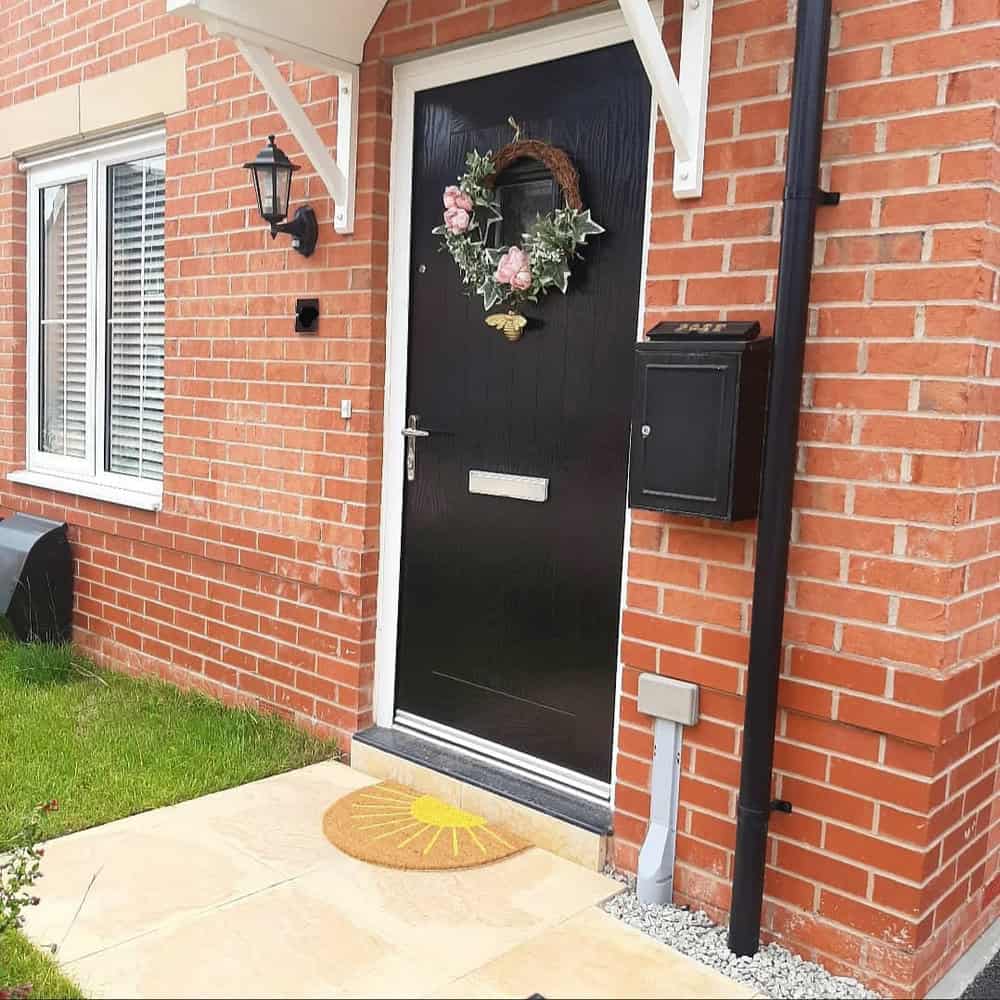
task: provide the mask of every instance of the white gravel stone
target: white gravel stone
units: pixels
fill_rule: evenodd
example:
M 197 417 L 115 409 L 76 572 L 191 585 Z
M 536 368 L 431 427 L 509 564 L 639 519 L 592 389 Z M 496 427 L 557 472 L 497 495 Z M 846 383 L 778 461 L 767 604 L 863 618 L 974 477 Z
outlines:
M 757 992 L 776 999 L 803 1000 L 878 1000 L 880 995 L 869 990 L 854 979 L 834 976 L 816 963 L 806 961 L 779 945 L 769 944 L 752 957 L 738 957 L 727 948 L 725 928 L 715 924 L 705 913 L 671 905 L 642 904 L 636 896 L 634 877 L 615 872 L 607 873 L 627 886 L 627 891 L 607 901 L 603 908 L 618 919 Z

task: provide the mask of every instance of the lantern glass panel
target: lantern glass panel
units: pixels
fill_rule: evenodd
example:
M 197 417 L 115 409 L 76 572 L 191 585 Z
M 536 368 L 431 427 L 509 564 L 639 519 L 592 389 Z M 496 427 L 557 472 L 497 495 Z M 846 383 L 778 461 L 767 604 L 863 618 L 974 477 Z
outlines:
M 290 186 L 293 171 L 291 167 L 281 166 L 277 168 L 276 187 L 276 205 L 282 219 L 287 217 L 290 200 Z
M 273 180 L 274 168 L 271 164 L 256 169 L 255 173 L 259 186 L 259 197 L 262 216 L 270 222 L 274 217 Z
M 255 167 L 250 169 L 250 172 L 254 187 L 259 212 L 263 218 L 264 212 L 264 203 L 262 198 L 260 178 L 259 180 L 260 170 Z
M 255 180 L 258 186 L 258 199 L 262 216 L 268 221 L 275 223 L 282 221 L 287 215 L 290 198 L 290 185 L 292 170 L 288 167 L 276 163 L 255 169 Z

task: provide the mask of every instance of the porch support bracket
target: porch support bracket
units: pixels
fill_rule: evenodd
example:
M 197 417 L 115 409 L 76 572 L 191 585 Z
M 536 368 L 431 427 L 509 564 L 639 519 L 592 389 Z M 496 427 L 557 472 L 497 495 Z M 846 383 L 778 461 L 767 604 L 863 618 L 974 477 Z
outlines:
M 345 65 L 338 70 L 338 113 L 337 158 L 333 157 L 277 67 L 271 54 L 260 46 L 236 37 L 238 49 L 282 116 L 325 185 L 335 204 L 334 229 L 341 234 L 353 232 L 355 209 L 359 67 Z
M 675 153 L 673 191 L 678 200 L 702 197 L 704 154 L 714 0 L 683 0 L 682 31 L 679 80 L 664 46 L 660 28 L 647 0 L 617 0 L 652 86 L 653 94 L 665 121 Z
M 306 154 L 334 202 L 334 227 L 337 233 L 348 234 L 354 231 L 357 161 L 357 133 L 359 90 L 359 66 L 351 61 L 275 35 L 231 16 L 222 16 L 209 7 L 205 0 L 168 0 L 167 11 L 201 22 L 211 35 L 232 39 Z M 282 57 L 309 65 L 338 77 L 338 123 L 336 159 L 330 152 L 278 69 L 272 51 Z M 240 6 L 229 4 L 237 15 Z

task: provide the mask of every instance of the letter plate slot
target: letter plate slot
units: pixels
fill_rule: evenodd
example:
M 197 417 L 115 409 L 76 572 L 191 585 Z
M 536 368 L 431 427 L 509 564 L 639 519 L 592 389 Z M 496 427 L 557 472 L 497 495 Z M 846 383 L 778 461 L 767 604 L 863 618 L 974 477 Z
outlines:
M 469 470 L 469 492 L 473 494 L 502 497 L 541 503 L 548 499 L 549 478 L 542 478 L 504 474 L 475 470 Z

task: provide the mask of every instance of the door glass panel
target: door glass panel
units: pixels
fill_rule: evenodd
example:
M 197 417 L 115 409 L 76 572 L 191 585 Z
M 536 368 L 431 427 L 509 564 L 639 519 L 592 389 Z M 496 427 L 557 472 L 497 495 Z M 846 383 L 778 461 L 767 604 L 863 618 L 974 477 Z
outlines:
M 543 165 L 532 161 L 522 161 L 505 170 L 498 179 L 497 190 L 503 219 L 500 225 L 492 228 L 495 245 L 520 245 L 523 241 L 523 236 L 539 217 L 548 214 L 561 205 L 561 194 L 558 184 Z

